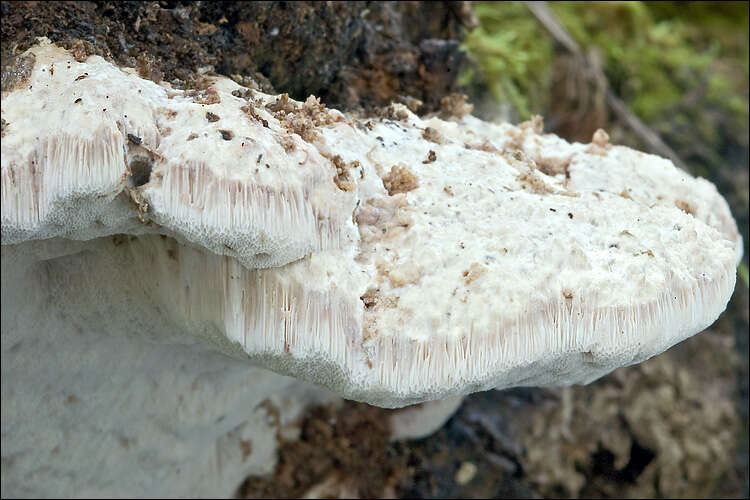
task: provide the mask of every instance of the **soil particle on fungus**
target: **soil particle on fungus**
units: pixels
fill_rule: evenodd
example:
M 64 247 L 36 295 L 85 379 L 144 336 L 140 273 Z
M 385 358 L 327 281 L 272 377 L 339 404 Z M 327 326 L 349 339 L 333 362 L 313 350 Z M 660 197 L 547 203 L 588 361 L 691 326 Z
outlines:
M 331 125 L 340 119 L 332 115 L 321 102 L 320 99 L 311 95 L 301 104 L 294 101 L 285 93 L 279 97 L 273 102 L 266 105 L 268 111 L 272 112 L 274 116 L 287 131 L 298 135 L 307 142 L 313 142 L 318 138 L 317 127 Z
M 336 170 L 336 174 L 334 181 L 338 188 L 344 191 L 353 191 L 356 187 L 349 171 L 353 168 L 360 167 L 359 162 L 355 161 L 348 164 L 338 155 L 332 157 L 332 161 Z
M 432 163 L 436 161 L 437 160 L 437 156 L 435 152 L 436 151 L 430 150 L 428 152 L 427 159 L 421 162 L 424 164 Z
M 396 121 L 403 120 L 407 119 L 409 115 L 407 111 L 401 106 L 392 104 L 376 110 L 376 115 L 385 119 L 396 120 Z
M 467 270 L 463 271 L 462 276 L 466 285 L 470 284 L 481 276 L 487 272 L 487 267 L 481 264 L 477 263 L 472 263 Z
M 384 186 L 390 195 L 407 192 L 417 188 L 418 186 L 418 178 L 406 165 L 394 165 L 389 172 L 383 179 Z
M 612 144 L 609 141 L 609 135 L 602 129 L 597 129 L 592 137 L 590 146 L 587 148 L 586 152 L 602 156 L 606 156 L 608 151 L 612 148 Z
M 251 103 L 246 105 L 239 108 L 247 115 L 254 120 L 261 123 L 264 127 L 268 128 L 268 121 L 259 116 L 256 111 L 255 107 Z
M 479 151 L 483 151 L 486 153 L 501 153 L 504 155 L 514 153 L 512 152 L 517 151 L 522 148 L 513 142 L 506 144 L 502 151 L 498 150 L 489 140 L 485 139 L 480 143 L 476 144 L 470 144 L 464 143 L 464 147 L 467 149 L 473 149 Z
M 469 97 L 465 94 L 458 94 L 454 93 L 443 97 L 440 101 L 440 112 L 444 117 L 448 118 L 452 117 L 459 118 L 469 115 L 474 111 L 474 105 L 466 101 Z
M 243 86 L 249 88 L 243 89 L 236 89 L 231 92 L 234 97 L 239 97 L 240 99 L 251 100 L 255 94 L 255 91 L 258 90 L 258 84 L 252 78 L 242 77 L 239 75 L 234 75 L 232 78 L 233 80 Z M 275 94 L 275 92 L 267 92 L 270 94 Z
M 523 131 L 530 131 L 536 134 L 542 134 L 544 129 L 544 124 L 543 117 L 539 115 L 533 115 L 530 119 L 519 124 L 517 127 Z
M 417 114 L 422 107 L 424 103 L 420 100 L 410 96 L 399 96 L 398 101 L 406 106 L 410 111 Z
M 296 111 L 296 106 L 293 100 L 290 99 L 288 93 L 285 93 L 280 96 L 273 102 L 266 105 L 266 109 L 274 113 L 283 113 L 284 115 Z
M 534 158 L 537 168 L 543 173 L 549 176 L 564 175 L 566 179 L 569 179 L 570 175 L 569 169 L 571 158 L 547 157 L 537 157 Z
M 283 148 L 286 153 L 294 152 L 298 148 L 293 138 L 293 136 L 289 135 L 284 135 L 282 136 L 276 136 L 275 139 L 278 144 Z
M 694 211 L 692 207 L 688 202 L 681 200 L 675 200 L 675 206 L 684 212 L 690 215 L 694 215 Z
M 191 90 L 187 91 L 184 95 L 188 98 L 192 98 L 196 103 L 206 105 L 217 104 L 221 102 L 221 99 L 217 91 L 213 88 L 202 90 Z
M 369 309 L 373 307 L 377 304 L 378 300 L 378 290 L 371 288 L 366 291 L 359 299 L 363 302 L 365 309 Z
M 609 140 L 609 135 L 602 129 L 597 129 L 592 137 L 592 143 L 602 148 L 611 147 Z
M 424 139 L 437 144 L 444 144 L 445 140 L 441 133 L 435 129 L 431 127 L 426 127 L 421 135 Z
M 466 115 L 471 114 L 474 108 L 473 104 L 467 102 L 468 97 L 464 94 L 453 93 L 442 98 L 440 102 L 441 116 L 448 118 L 452 117 L 461 118 Z

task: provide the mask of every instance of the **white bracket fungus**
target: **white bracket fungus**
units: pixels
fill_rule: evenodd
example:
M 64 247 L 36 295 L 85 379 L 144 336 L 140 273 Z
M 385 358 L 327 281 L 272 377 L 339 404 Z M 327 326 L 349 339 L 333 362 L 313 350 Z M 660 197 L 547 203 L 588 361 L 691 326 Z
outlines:
M 337 188 L 329 174 L 330 162 L 296 134 L 290 134 L 265 106 L 268 96 L 249 101 L 212 88 L 197 92 L 180 92 L 138 77 L 132 68 L 119 69 L 95 55 L 80 64 L 69 53 L 43 40 L 28 52 L 36 59 L 29 78 L 13 92 L 4 93 L 2 107 L 4 126 L 2 153 L 2 244 L 55 237 L 86 239 L 120 233 L 160 232 L 221 255 L 231 255 L 250 268 L 280 266 L 322 249 L 341 247 L 357 233 L 351 222 L 352 195 Z M 344 120 L 339 113 L 315 109 L 314 121 Z
M 184 427 L 183 402 L 151 399 L 176 397 L 138 386 L 153 383 L 183 391 L 181 379 L 213 380 L 222 405 L 242 405 L 257 386 L 255 361 L 265 368 L 323 386 L 340 395 L 390 408 L 493 388 L 588 383 L 618 367 L 641 362 L 709 326 L 724 309 L 733 289 L 742 244 L 727 204 L 710 182 L 692 177 L 663 159 L 611 144 L 601 131 L 590 144 L 570 143 L 542 132 L 540 120 L 516 126 L 483 122 L 469 115 L 452 121 L 419 118 L 402 106 L 393 105 L 395 119 L 354 119 L 324 108 L 312 97 L 304 103 L 255 92 L 219 77 L 204 91 L 183 92 L 139 78 L 132 69 L 117 68 L 96 55 L 80 62 L 45 40 L 31 50 L 36 60 L 28 80 L 3 96 L 2 187 L 3 299 L 2 321 L 3 479 L 5 485 L 6 436 L 24 426 L 25 417 L 48 403 L 32 393 L 45 383 L 44 395 L 85 387 L 90 396 L 122 390 L 130 400 L 101 399 L 129 416 L 149 406 L 148 426 L 169 418 L 157 408 L 178 409 L 176 428 Z M 110 430 L 93 403 L 84 406 L 97 424 Z M 59 413 L 59 405 L 44 418 L 77 429 Z M 230 360 L 204 350 L 210 344 L 236 359 Z M 130 365 L 140 373 L 127 383 Z
M 154 303 L 185 323 L 186 330 L 202 337 L 208 323 L 218 329 L 223 350 L 262 361 L 266 367 L 319 383 L 346 396 L 385 406 L 396 406 L 483 389 L 516 385 L 586 383 L 620 366 L 642 361 L 709 325 L 723 309 L 732 291 L 741 242 L 725 201 L 707 181 L 690 177 L 666 160 L 609 144 L 605 133 L 598 132 L 592 144 L 569 144 L 553 135 L 542 135 L 539 121 L 517 126 L 485 123 L 467 115 L 459 121 L 422 120 L 397 104 L 399 120 L 351 121 L 310 99 L 303 104 L 250 91 L 223 79 L 201 92 L 182 92 L 144 80 L 95 56 L 80 64 L 65 51 L 45 41 L 31 50 L 36 62 L 27 83 L 3 97 L 2 112 L 6 124 L 2 150 L 3 244 L 56 237 L 84 240 L 115 233 L 160 233 L 191 244 L 185 247 L 157 237 L 124 238 L 122 251 L 138 256 L 130 271 Z

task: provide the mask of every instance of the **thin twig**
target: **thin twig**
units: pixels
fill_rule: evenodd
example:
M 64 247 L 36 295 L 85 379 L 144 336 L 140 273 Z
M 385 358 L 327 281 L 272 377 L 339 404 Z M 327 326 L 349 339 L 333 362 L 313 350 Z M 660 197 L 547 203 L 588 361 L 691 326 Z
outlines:
M 677 166 L 686 170 L 686 165 L 678 155 L 663 141 L 658 133 L 641 121 L 611 89 L 609 83 L 600 66 L 592 62 L 586 55 L 580 46 L 549 9 L 545 1 L 526 1 L 525 4 L 530 11 L 555 39 L 572 54 L 581 61 L 588 79 L 593 83 L 604 82 L 606 90 L 606 101 L 609 107 L 620 120 L 631 129 L 636 136 L 652 151 L 657 154 L 668 157 Z

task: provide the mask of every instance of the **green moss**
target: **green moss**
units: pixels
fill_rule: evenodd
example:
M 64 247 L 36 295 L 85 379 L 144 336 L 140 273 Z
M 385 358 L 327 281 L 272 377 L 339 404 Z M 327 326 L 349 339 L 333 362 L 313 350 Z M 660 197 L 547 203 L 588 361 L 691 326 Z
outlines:
M 738 274 L 745 286 L 745 287 L 750 288 L 750 276 L 749 274 L 747 265 L 743 262 L 738 267 Z
M 482 77 L 490 91 L 498 101 L 511 104 L 523 120 L 533 113 L 541 113 L 546 109 L 548 97 L 549 71 L 553 56 L 552 44 L 547 34 L 541 31 L 536 20 L 521 2 L 505 2 L 497 4 L 493 3 L 480 2 L 474 4 L 474 11 L 480 21 L 480 26 L 467 35 L 464 46 L 476 61 Z M 461 76 L 460 83 L 467 85 L 477 76 L 471 71 Z
M 666 123 L 681 115 L 687 123 L 697 123 L 690 108 L 701 108 L 704 126 L 695 131 L 701 142 L 714 146 L 718 143 L 717 121 L 736 132 L 737 138 L 748 134 L 748 4 L 744 2 L 721 2 L 708 4 L 697 2 L 557 2 L 547 4 L 585 50 L 596 48 L 602 54 L 604 71 L 613 89 L 639 117 L 651 124 Z M 464 48 L 475 58 L 481 76 L 496 99 L 511 105 L 522 119 L 533 113 L 544 113 L 548 109 L 553 62 L 555 58 L 554 41 L 521 2 L 479 2 L 473 5 L 481 25 L 467 35 Z M 466 73 L 461 81 L 466 84 L 477 77 L 475 73 Z
M 605 57 L 605 71 L 614 89 L 630 106 L 633 111 L 646 121 L 656 121 L 672 115 L 692 89 L 707 88 L 707 96 L 714 104 L 734 113 L 741 113 L 747 121 L 747 95 L 743 99 L 738 91 L 747 88 L 747 37 L 740 34 L 740 29 L 746 29 L 747 20 L 746 5 L 744 18 L 734 9 L 725 11 L 697 6 L 699 12 L 695 13 L 684 5 L 661 5 L 637 2 L 578 2 L 551 4 L 551 8 L 584 48 L 595 46 L 603 50 Z M 683 16 L 683 10 L 691 14 Z

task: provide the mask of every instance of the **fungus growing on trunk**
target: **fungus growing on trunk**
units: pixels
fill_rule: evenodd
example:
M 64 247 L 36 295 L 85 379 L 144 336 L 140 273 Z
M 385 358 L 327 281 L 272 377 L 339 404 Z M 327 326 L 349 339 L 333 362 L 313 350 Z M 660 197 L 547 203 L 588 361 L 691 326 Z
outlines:
M 220 77 L 206 90 L 191 94 L 141 79 L 130 69 L 118 69 L 95 55 L 82 63 L 45 41 L 30 50 L 36 61 L 27 84 L 3 95 L 2 194 L 3 268 L 20 263 L 10 279 L 3 278 L 3 293 L 51 296 L 44 315 L 60 314 L 61 324 L 84 325 L 86 347 L 100 359 L 99 370 L 128 352 L 98 349 L 97 339 L 111 333 L 120 345 L 173 345 L 174 377 L 191 376 L 197 353 L 209 345 L 236 359 L 225 361 L 233 376 L 254 364 L 325 387 L 339 395 L 385 407 L 398 407 L 492 388 L 587 383 L 621 366 L 637 363 L 708 327 L 724 309 L 733 289 L 742 244 L 727 205 L 713 185 L 677 169 L 667 160 L 610 144 L 599 131 L 591 144 L 572 144 L 541 132 L 541 120 L 521 126 L 486 123 L 472 117 L 419 119 L 403 105 L 393 104 L 398 119 L 358 120 L 324 108 L 313 98 L 303 104 L 245 89 Z M 9 374 L 67 369 L 61 361 L 22 367 L 18 353 L 34 337 L 69 347 L 80 341 L 68 328 L 57 339 L 41 328 L 28 303 L 16 299 L 3 306 L 3 400 Z M 87 374 L 88 365 L 82 360 L 75 373 Z

